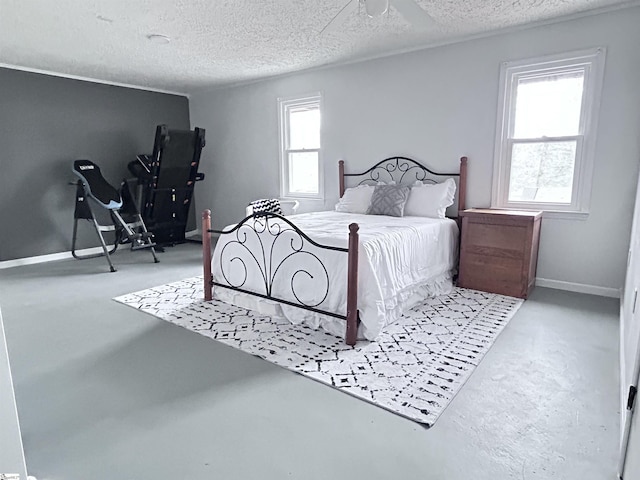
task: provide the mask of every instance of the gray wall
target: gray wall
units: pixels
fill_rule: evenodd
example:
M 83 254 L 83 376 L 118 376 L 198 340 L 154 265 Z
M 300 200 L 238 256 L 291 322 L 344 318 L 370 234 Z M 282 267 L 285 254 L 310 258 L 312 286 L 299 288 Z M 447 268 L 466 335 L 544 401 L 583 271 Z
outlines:
M 445 171 L 456 168 L 459 156 L 469 155 L 468 206 L 481 207 L 490 206 L 500 62 L 600 46 L 608 48 L 599 124 L 590 214 L 587 220 L 543 219 L 538 277 L 599 287 L 614 294 L 623 282 L 640 151 L 640 7 L 608 13 L 355 64 L 307 72 L 247 85 L 191 95 L 191 123 L 208 129 L 210 147 L 203 153 L 203 164 L 211 176 L 210 188 L 196 191 L 197 208 L 212 208 L 214 225 L 218 227 L 239 220 L 249 199 L 279 194 L 277 98 L 321 91 L 323 96 L 323 143 L 326 201 L 303 205 L 303 209 L 332 209 L 338 197 L 336 160 L 344 158 L 350 171 L 359 170 L 387 156 L 404 153 Z
M 71 166 L 74 159 L 86 158 L 96 162 L 109 182 L 117 186 L 123 177 L 129 176 L 126 166 L 139 153 L 151 153 L 156 125 L 164 123 L 173 128 L 189 129 L 189 105 L 186 97 L 156 93 L 0 68 L 0 261 L 67 251 L 71 250 L 71 238 L 73 222 L 74 188 L 66 184 L 75 178 L 71 172 Z M 87 229 L 84 246 L 89 247 L 99 245 Z

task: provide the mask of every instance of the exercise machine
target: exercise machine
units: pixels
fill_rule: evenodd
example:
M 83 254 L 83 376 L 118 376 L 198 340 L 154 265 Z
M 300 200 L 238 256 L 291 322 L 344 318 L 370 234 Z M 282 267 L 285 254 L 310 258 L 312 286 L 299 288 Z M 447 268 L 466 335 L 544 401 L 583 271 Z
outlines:
M 187 225 L 196 182 L 204 179 L 205 175 L 198 172 L 201 154 L 205 144 L 205 130 L 200 128 L 192 130 L 171 130 L 165 125 L 157 125 L 152 155 L 140 155 L 128 165 L 129 170 L 138 179 L 138 196 L 140 200 L 142 217 L 150 230 L 154 232 L 154 241 L 160 245 L 171 245 L 184 242 Z
M 84 259 L 105 256 L 112 272 L 116 271 L 110 257 L 116 250 L 119 244 L 129 243 L 132 250 L 147 249 L 151 251 L 155 263 L 159 263 L 154 249 L 156 245 L 153 240 L 154 234 L 148 231 L 131 193 L 127 182 L 123 181 L 119 191 L 106 181 L 97 165 L 89 160 L 76 160 L 73 164 L 72 172 L 80 178 L 76 183 L 76 192 L 72 246 L 72 254 L 75 259 Z M 79 220 L 87 220 L 93 224 L 101 244 L 102 253 L 81 255 L 76 251 Z M 112 221 L 112 225 L 104 225 L 99 223 L 91 205 L 97 206 L 108 211 Z M 112 247 L 108 248 L 102 232 L 114 232 L 114 239 Z

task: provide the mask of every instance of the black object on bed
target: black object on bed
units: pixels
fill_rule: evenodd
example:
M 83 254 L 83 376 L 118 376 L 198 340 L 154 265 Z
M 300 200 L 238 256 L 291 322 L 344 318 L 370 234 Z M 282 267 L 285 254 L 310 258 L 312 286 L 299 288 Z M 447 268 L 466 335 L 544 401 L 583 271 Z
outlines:
M 174 244 L 184 242 L 195 183 L 204 179 L 204 174 L 198 172 L 202 149 L 205 145 L 205 130 L 200 128 L 189 130 L 171 130 L 165 125 L 158 125 L 156 131 L 152 156 L 140 155 L 129 166 L 129 170 L 136 175 L 141 191 L 140 195 L 142 216 L 150 230 L 154 232 L 155 240 L 158 244 Z
M 119 191 L 114 187 L 103 177 L 99 166 L 89 160 L 76 160 L 73 164 L 72 172 L 79 178 L 77 182 L 74 216 L 74 224 L 72 242 L 72 254 L 74 258 L 79 259 L 93 258 L 105 255 L 111 272 L 116 271 L 111 260 L 110 255 L 115 252 L 119 244 L 130 243 L 132 250 L 149 249 L 153 256 L 154 262 L 158 262 L 154 249 L 153 234 L 148 231 L 130 192 L 127 182 L 123 182 Z M 93 224 L 100 241 L 103 253 L 93 254 L 81 254 L 77 253 L 78 220 L 88 220 Z M 99 223 L 92 208 L 93 204 L 105 209 L 109 212 L 112 221 L 112 225 L 103 225 Z M 114 232 L 115 236 L 113 246 L 109 250 L 102 232 Z
M 265 212 L 274 213 L 281 216 L 283 215 L 283 213 L 279 199 L 259 199 L 249 203 L 253 213 L 261 213 Z

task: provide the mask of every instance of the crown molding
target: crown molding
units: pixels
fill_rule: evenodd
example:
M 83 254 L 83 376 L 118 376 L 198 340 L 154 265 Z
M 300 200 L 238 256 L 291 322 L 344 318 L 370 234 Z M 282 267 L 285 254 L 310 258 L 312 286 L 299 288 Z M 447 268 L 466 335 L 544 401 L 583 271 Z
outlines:
M 27 72 L 75 80 L 124 88 L 146 91 L 157 93 L 180 96 L 189 98 L 189 94 L 184 92 L 178 92 L 151 87 L 131 84 L 76 75 L 35 68 L 9 64 L 0 62 L 0 68 Z

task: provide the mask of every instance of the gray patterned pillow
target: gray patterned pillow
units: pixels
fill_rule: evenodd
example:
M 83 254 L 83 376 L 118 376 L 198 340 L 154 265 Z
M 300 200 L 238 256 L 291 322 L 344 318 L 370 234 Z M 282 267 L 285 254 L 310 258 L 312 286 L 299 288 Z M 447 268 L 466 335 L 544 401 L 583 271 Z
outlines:
M 368 208 L 365 214 L 374 215 L 385 215 L 389 216 L 402 217 L 404 212 L 404 208 L 409 196 L 410 190 L 409 186 L 395 185 L 376 185 Z

